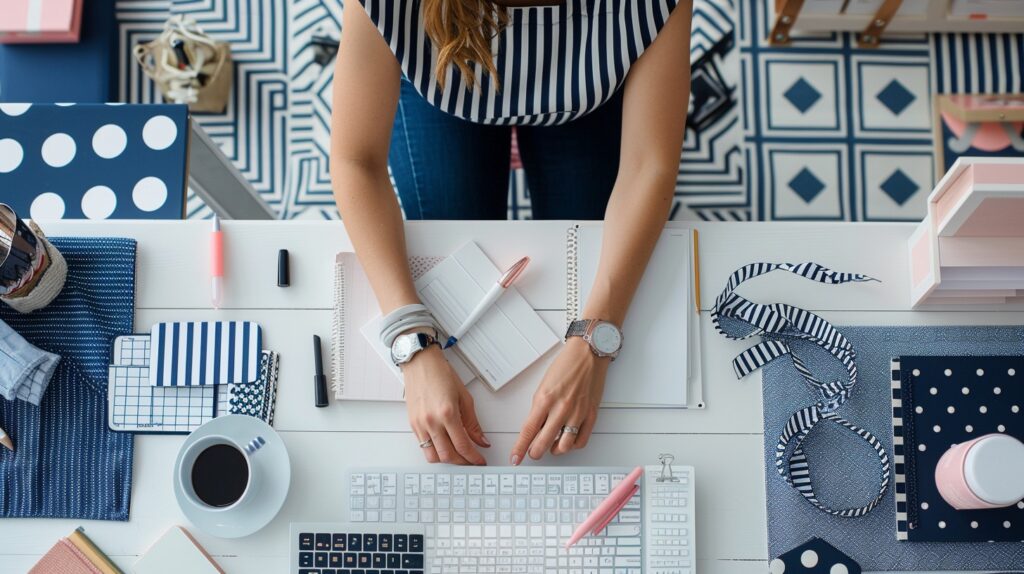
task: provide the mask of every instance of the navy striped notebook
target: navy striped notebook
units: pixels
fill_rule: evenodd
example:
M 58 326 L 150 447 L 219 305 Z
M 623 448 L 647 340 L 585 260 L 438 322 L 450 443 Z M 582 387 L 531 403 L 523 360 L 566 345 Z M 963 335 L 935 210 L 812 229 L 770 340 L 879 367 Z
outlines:
M 231 322 L 189 322 L 161 323 L 154 326 L 151 333 L 151 343 L 153 351 L 152 362 L 149 375 L 151 386 L 199 386 L 229 384 L 247 384 L 256 382 L 260 375 L 259 363 L 262 349 L 262 328 L 257 324 L 252 322 L 235 321 Z

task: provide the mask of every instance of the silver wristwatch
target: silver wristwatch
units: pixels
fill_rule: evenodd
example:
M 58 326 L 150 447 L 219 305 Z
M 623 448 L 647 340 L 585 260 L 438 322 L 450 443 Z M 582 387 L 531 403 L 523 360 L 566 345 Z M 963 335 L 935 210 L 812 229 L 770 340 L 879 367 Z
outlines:
M 398 336 L 394 341 L 391 348 L 391 359 L 396 366 L 400 366 L 409 362 L 419 352 L 435 344 L 441 346 L 436 336 L 436 331 L 434 336 L 429 334 L 416 332 Z
M 613 360 L 617 357 L 621 349 L 623 341 L 623 336 L 621 331 L 617 326 L 610 322 L 598 319 L 584 319 L 574 321 L 570 324 L 566 333 L 566 339 L 573 337 L 582 337 L 589 345 L 593 353 L 599 357 L 609 357 Z

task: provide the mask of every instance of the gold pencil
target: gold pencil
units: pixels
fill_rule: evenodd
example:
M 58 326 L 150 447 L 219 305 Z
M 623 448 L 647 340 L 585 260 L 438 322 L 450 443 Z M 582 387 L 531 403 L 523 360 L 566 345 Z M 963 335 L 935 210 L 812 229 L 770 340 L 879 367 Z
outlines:
M 0 427 L 0 444 L 1 444 L 8 449 L 13 452 L 14 450 L 14 446 L 13 442 L 7 433 Z

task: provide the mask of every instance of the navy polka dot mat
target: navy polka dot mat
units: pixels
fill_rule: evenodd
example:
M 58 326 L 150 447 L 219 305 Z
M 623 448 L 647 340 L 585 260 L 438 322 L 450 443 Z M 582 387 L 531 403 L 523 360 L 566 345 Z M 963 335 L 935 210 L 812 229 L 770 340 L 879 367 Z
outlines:
M 817 536 L 841 550 L 866 571 L 984 570 L 989 571 L 1020 570 L 1024 562 L 1024 545 L 1020 542 L 913 542 L 897 540 L 895 488 L 890 488 L 880 506 L 861 518 L 830 517 L 812 506 L 775 472 L 775 448 L 778 436 L 792 413 L 814 402 L 815 398 L 789 360 L 777 360 L 768 365 L 763 372 L 763 403 L 764 407 L 768 548 L 770 557 L 775 558 Z M 858 383 L 849 401 L 836 413 L 865 428 L 881 440 L 889 455 L 893 457 L 891 359 L 903 356 L 1024 356 L 1024 327 L 853 327 L 836 325 L 857 351 Z M 854 435 L 837 429 L 836 425 L 818 425 L 807 438 L 805 448 L 816 493 L 832 507 L 858 506 L 877 493 L 878 459 L 874 452 Z M 820 350 L 800 347 L 799 353 L 814 374 L 823 380 L 834 380 L 843 374 L 835 359 Z M 1008 403 L 1005 420 L 993 423 L 1010 429 L 1024 426 L 1024 412 L 1011 413 Z M 1001 396 L 1005 397 L 1009 390 L 1003 387 Z
M 185 203 L 187 146 L 189 135 L 187 105 L 28 104 L 0 103 L 0 201 L 9 204 L 21 217 L 40 220 L 57 219 L 182 219 Z

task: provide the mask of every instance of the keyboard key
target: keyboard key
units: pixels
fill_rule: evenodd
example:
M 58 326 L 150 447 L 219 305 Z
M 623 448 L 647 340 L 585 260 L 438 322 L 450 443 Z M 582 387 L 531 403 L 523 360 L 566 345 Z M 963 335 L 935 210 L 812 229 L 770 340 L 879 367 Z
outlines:
M 362 550 L 362 538 L 361 534 L 348 534 L 348 550 L 353 551 L 358 551 Z
M 387 554 L 386 560 L 388 569 L 395 570 L 401 568 L 401 562 L 400 555 L 392 553 L 393 554 Z
M 346 552 L 343 559 L 344 567 L 347 568 L 355 568 L 357 565 L 357 554 L 350 552 Z
M 422 552 L 424 540 L 422 535 L 414 534 L 409 536 L 409 552 Z
M 408 552 L 408 536 L 404 534 L 394 534 L 394 552 Z
M 314 552 L 301 552 L 299 555 L 299 567 L 314 567 Z
M 318 568 L 323 568 L 328 566 L 329 560 L 329 553 L 325 552 L 316 552 L 315 555 L 314 566 Z
M 363 535 L 363 550 L 370 552 L 375 552 L 377 549 L 377 535 L 373 533 L 367 533 Z
M 379 551 L 384 552 L 388 552 L 392 551 L 392 534 L 378 534 L 378 547 Z
M 369 568 L 372 563 L 372 557 L 370 553 L 358 553 L 358 568 Z
M 331 546 L 331 535 L 328 533 L 319 533 L 315 535 L 315 549 L 319 551 L 325 551 L 330 550 Z
M 329 566 L 333 568 L 338 568 L 343 566 L 343 553 L 339 552 L 331 552 L 329 555 Z
M 314 550 L 314 533 L 301 533 L 299 536 L 299 549 L 305 551 L 310 551 Z
M 373 568 L 386 568 L 386 558 L 385 554 L 381 553 L 374 553 L 372 559 L 373 564 Z
M 423 568 L 424 560 L 422 554 L 402 554 L 402 568 L 412 569 Z

